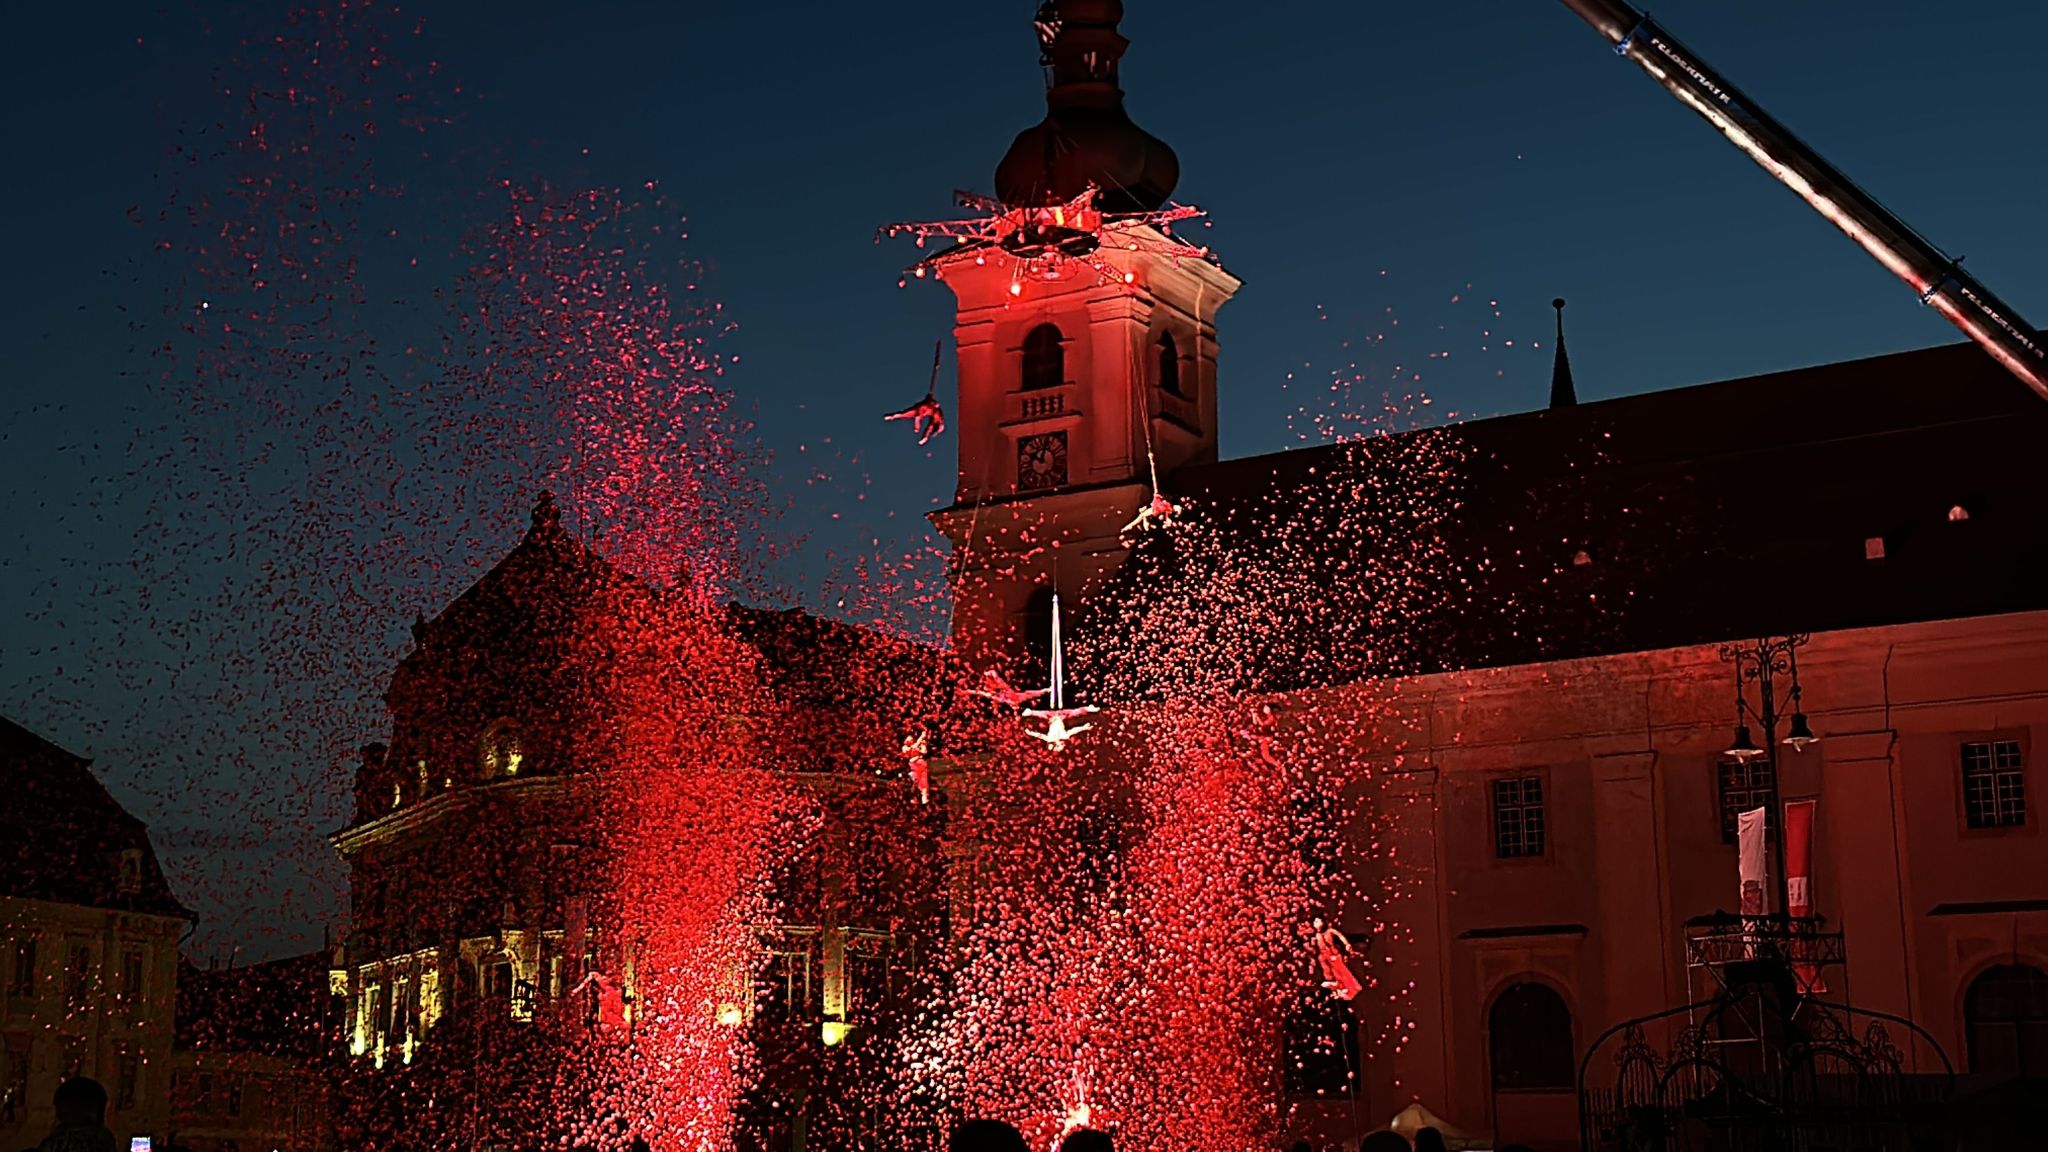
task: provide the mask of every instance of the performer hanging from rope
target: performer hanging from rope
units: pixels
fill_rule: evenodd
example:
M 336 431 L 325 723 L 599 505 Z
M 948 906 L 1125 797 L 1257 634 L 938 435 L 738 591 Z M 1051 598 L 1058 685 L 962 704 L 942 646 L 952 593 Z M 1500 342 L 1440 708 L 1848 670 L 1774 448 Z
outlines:
M 884 415 L 885 421 L 908 419 L 912 421 L 913 431 L 919 434 L 918 445 L 923 446 L 946 430 L 945 415 L 935 396 L 936 381 L 940 366 L 943 348 L 943 340 L 935 344 L 934 362 L 926 396 L 915 404 L 902 410 Z
M 1351 970 L 1346 958 L 1353 952 L 1350 942 L 1334 925 L 1326 925 L 1321 918 L 1314 918 L 1311 923 L 1319 966 L 1322 976 L 1321 986 L 1329 990 L 1336 999 L 1349 1002 L 1363 990 L 1363 986 Z
M 1121 530 L 1123 534 L 1128 534 L 1157 525 L 1163 527 L 1180 512 L 1180 506 L 1174 503 L 1164 494 L 1158 491 L 1155 478 L 1153 494 L 1149 503 L 1140 509 L 1136 516 Z
M 921 804 L 929 804 L 928 734 L 923 728 L 906 736 L 901 747 L 901 753 L 908 763 L 912 781 L 917 791 Z
M 1048 695 L 1051 687 L 1030 691 L 1013 688 L 998 670 L 989 669 L 984 672 L 980 687 L 968 690 L 970 694 L 983 697 L 1007 707 L 1015 707 Z

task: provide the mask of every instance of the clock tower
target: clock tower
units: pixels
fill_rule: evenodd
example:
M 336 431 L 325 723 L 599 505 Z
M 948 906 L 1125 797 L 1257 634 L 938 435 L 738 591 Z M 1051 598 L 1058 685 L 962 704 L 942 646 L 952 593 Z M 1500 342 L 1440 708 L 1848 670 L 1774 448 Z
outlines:
M 1053 0 L 1040 8 L 1039 29 L 1049 76 L 1047 116 L 1017 137 L 995 174 L 1003 210 L 1044 209 L 1036 248 L 1010 242 L 958 249 L 939 258 L 941 278 L 956 295 L 959 466 L 955 502 L 932 518 L 953 543 L 954 647 L 977 668 L 999 668 L 1021 685 L 1039 674 L 1051 592 L 1072 606 L 1124 560 L 1128 543 L 1120 531 L 1152 497 L 1154 476 L 1169 495 L 1175 468 L 1217 459 L 1216 314 L 1241 283 L 1215 263 L 1193 255 L 1152 224 L 1091 231 L 1058 212 L 1095 189 L 1097 206 L 1107 214 L 1151 213 L 1165 205 L 1178 179 L 1178 162 L 1170 148 L 1135 125 L 1125 113 L 1116 69 L 1127 42 L 1118 33 L 1120 0 Z

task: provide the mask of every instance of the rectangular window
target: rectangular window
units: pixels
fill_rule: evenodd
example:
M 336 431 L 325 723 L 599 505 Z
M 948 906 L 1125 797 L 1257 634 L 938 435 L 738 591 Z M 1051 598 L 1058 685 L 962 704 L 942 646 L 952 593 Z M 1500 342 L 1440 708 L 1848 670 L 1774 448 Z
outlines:
M 2024 758 L 2018 740 L 1966 741 L 1961 746 L 1961 765 L 1966 823 L 1969 828 L 2017 827 L 2025 824 Z
M 1767 806 L 1772 788 L 1773 768 L 1767 757 L 1757 757 L 1746 761 L 1726 759 L 1717 764 L 1718 794 L 1722 836 L 1725 843 L 1734 844 L 1737 839 L 1737 824 L 1739 813 Z
M 232 1117 L 239 1117 L 242 1113 L 243 1093 L 240 1085 L 236 1084 L 228 1088 L 226 1106 L 227 1114 Z
M 33 999 L 37 993 L 37 941 L 32 937 L 16 940 L 13 949 L 13 962 L 8 989 L 10 998 Z
M 145 959 L 143 950 L 138 948 L 124 950 L 121 971 L 121 997 L 125 1004 L 131 1008 L 141 1007 L 145 982 Z
M 134 1053 L 123 1053 L 119 1056 L 116 1086 L 116 1109 L 123 1111 L 130 1110 L 135 1106 L 139 1092 L 140 1056 Z
M 70 950 L 69 964 L 66 974 L 66 1000 L 69 1011 L 73 1013 L 84 1012 L 90 1001 L 91 955 L 89 947 L 75 944 Z
M 195 1110 L 202 1113 L 210 1113 L 213 1106 L 213 1084 L 212 1077 L 208 1074 L 200 1074 L 197 1079 Z
M 1497 857 L 1503 859 L 1541 857 L 1545 851 L 1546 830 L 1541 777 L 1530 776 L 1493 781 L 1493 807 Z

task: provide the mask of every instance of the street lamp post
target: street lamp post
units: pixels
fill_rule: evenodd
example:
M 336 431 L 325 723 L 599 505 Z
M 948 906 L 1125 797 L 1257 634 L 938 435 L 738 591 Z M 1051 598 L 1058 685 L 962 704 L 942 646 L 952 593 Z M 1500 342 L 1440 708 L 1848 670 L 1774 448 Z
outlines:
M 1808 643 L 1810 635 L 1800 634 L 1722 646 L 1721 660 L 1734 665 L 1737 691 L 1735 737 L 1725 754 L 1745 764 L 1762 757 L 1768 772 L 1765 829 L 1770 849 L 1777 917 L 1789 918 L 1789 906 L 1778 751 L 1781 744 L 1799 753 L 1817 740 L 1803 711 L 1796 652 Z M 1764 736 L 1760 747 L 1751 736 L 1750 720 L 1755 719 Z M 1778 736 L 1778 725 L 1789 709 L 1790 724 L 1782 742 Z M 1790 683 L 1782 700 L 1777 690 L 1780 676 Z M 1748 687 L 1756 685 L 1758 704 L 1750 705 Z

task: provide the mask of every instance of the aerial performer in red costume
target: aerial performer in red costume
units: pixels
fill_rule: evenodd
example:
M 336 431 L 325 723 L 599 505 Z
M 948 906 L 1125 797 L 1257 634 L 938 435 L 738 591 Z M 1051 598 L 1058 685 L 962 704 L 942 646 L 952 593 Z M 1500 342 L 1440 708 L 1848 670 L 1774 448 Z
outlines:
M 1012 687 L 1000 671 L 989 669 L 984 672 L 980 687 L 968 690 L 970 694 L 980 696 L 1007 707 L 1016 707 L 1047 695 L 1051 692 L 1051 687 L 1035 690 L 1023 690 Z
M 929 789 L 928 738 L 926 731 L 921 729 L 905 738 L 900 752 L 906 759 L 910 770 L 912 781 L 917 790 L 921 804 L 929 804 Z
M 946 430 L 945 414 L 935 397 L 936 378 L 939 370 L 943 343 L 935 344 L 934 362 L 927 393 L 922 400 L 905 409 L 885 415 L 884 419 L 889 421 L 907 419 L 912 421 L 913 430 L 919 434 L 918 444 L 922 446 Z
M 1363 985 L 1352 972 L 1346 958 L 1353 952 L 1350 942 L 1334 925 L 1326 925 L 1322 919 L 1316 917 L 1312 922 L 1318 962 L 1323 978 L 1321 985 L 1330 991 L 1336 999 L 1349 1002 L 1363 990 Z

